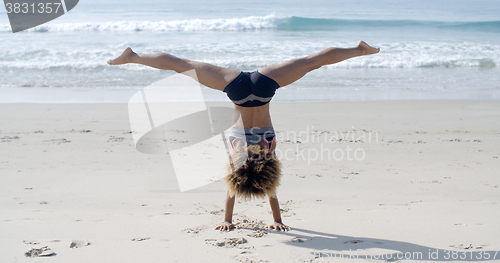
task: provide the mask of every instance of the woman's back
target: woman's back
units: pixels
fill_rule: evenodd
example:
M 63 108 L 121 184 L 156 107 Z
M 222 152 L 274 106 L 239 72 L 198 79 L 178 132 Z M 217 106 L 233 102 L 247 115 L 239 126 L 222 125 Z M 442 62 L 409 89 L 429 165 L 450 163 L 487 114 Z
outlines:
M 261 106 L 255 107 L 245 107 L 235 106 L 235 110 L 237 110 L 241 116 L 235 124 L 234 127 L 242 128 L 263 127 L 273 127 L 270 116 L 269 109 L 270 102 L 266 104 Z

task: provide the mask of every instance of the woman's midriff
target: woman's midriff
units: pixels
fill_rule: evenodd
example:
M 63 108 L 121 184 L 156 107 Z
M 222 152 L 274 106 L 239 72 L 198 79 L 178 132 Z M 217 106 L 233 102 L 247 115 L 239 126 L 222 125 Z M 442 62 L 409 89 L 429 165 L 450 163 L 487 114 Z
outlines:
M 242 128 L 263 127 L 272 127 L 271 117 L 269 111 L 269 103 L 258 107 L 242 107 L 235 105 L 235 109 L 239 112 L 241 117 L 234 125 L 234 127 Z

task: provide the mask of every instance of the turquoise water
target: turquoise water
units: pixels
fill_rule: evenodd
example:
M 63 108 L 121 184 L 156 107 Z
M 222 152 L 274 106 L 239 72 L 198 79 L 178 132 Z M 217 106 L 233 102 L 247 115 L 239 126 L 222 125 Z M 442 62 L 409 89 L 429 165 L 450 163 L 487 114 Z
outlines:
M 1 102 L 46 101 L 117 101 L 125 100 L 130 93 L 173 74 L 137 65 L 110 67 L 104 62 L 129 46 L 141 53 L 167 52 L 178 56 L 241 70 L 254 70 L 290 59 L 311 54 L 330 46 L 351 47 L 361 39 L 381 48 L 381 53 L 374 56 L 356 58 L 312 72 L 298 82 L 279 90 L 274 101 L 310 101 L 400 99 L 500 99 L 500 3 L 496 1 L 333 1 L 254 1 L 247 3 L 227 1 L 107 1 L 82 1 L 71 11 L 61 18 L 27 31 L 12 34 L 5 10 L 0 9 L 0 84 Z M 76 96 L 71 99 L 55 98 L 62 88 L 66 98 L 69 90 L 96 92 L 100 90 L 122 90 L 121 95 L 103 99 L 98 96 Z M 212 100 L 225 100 L 223 94 L 214 94 Z M 37 97 L 32 94 L 50 94 Z

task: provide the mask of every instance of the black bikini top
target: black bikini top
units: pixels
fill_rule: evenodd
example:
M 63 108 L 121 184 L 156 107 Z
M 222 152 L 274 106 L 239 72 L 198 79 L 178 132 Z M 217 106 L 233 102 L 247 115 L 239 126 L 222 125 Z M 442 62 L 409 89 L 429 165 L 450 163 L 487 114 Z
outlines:
M 252 72 L 243 72 L 226 86 L 224 90 L 231 101 L 238 106 L 247 107 L 256 107 L 264 105 L 270 102 L 276 91 L 279 87 L 278 83 L 272 79 L 256 71 Z

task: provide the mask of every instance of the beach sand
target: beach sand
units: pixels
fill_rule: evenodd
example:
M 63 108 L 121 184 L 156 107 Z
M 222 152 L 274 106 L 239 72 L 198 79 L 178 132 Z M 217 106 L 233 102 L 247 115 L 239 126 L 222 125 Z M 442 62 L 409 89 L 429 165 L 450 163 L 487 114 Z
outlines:
M 283 164 L 283 177 L 278 193 L 284 223 L 292 227 L 290 232 L 267 231 L 264 227 L 272 222 L 268 200 L 236 201 L 233 222 L 240 224 L 240 229 L 224 233 L 213 230 L 223 219 L 226 188 L 220 181 L 191 191 L 180 193 L 171 163 L 167 156 L 142 154 L 135 149 L 130 129 L 126 104 L 0 104 L 0 176 L 0 262 L 334 262 L 380 262 L 386 260 L 364 259 L 399 252 L 406 256 L 417 257 L 420 251 L 425 262 L 433 262 L 428 258 L 436 255 L 443 260 L 448 250 L 458 251 L 468 257 L 488 254 L 492 258 L 500 247 L 500 208 L 500 103 L 496 101 L 382 101 L 378 102 L 280 103 L 271 104 L 271 113 L 278 136 L 278 148 Z M 42 257 L 34 259 L 25 257 L 26 251 L 46 247 Z M 340 254 L 351 259 L 332 258 Z

